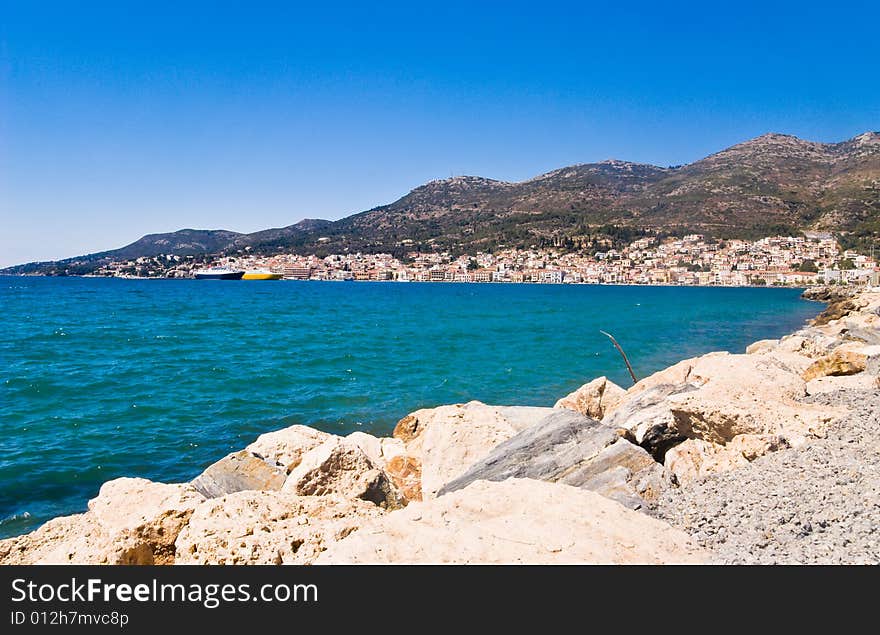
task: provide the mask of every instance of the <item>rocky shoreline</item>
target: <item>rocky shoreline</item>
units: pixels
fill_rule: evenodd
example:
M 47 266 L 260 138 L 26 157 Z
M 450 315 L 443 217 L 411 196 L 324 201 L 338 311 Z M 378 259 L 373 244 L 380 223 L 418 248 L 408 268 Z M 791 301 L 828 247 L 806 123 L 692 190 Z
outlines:
M 880 291 L 847 292 L 813 289 L 804 296 L 830 303 L 813 324 L 781 339 L 756 342 L 743 354 L 712 353 L 683 361 L 646 378 L 626 390 L 601 376 L 560 400 L 553 408 L 492 406 L 476 402 L 419 410 L 403 418 L 388 439 L 357 432 L 343 438 L 300 425 L 265 434 L 243 449 L 218 460 L 190 483 L 165 484 L 125 477 L 105 483 L 85 513 L 53 519 L 32 533 L 0 541 L 0 564 L 87 563 L 116 564 L 531 563 L 880 563 L 880 442 L 874 432 L 880 409 Z

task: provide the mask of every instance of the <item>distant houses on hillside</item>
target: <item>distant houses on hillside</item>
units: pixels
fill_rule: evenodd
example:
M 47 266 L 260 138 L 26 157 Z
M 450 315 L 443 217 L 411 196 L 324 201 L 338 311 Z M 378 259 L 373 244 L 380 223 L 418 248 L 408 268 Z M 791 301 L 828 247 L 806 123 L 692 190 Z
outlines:
M 852 252 L 842 252 L 833 236 L 820 232 L 807 232 L 803 237 L 773 236 L 754 241 L 736 240 L 716 241 L 695 233 L 676 239 L 639 238 L 620 250 L 610 249 L 593 253 L 552 249 L 508 249 L 455 256 L 447 252 L 435 253 L 409 252 L 402 260 L 387 254 L 335 254 L 323 257 L 283 254 L 268 257 L 242 256 L 218 258 L 216 263 L 242 268 L 269 268 L 293 280 L 330 280 L 491 283 L 694 285 L 699 286 L 809 286 L 815 284 L 880 284 L 880 273 L 872 257 Z M 196 264 L 190 259 L 161 257 L 141 258 L 134 262 L 114 263 L 103 268 L 98 275 L 140 275 L 156 277 L 189 277 Z

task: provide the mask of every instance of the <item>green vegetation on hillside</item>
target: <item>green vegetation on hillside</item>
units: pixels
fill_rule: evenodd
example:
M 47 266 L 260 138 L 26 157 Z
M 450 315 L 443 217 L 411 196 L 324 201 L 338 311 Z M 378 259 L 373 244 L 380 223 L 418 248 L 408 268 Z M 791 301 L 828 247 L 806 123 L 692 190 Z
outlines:
M 476 177 L 457 177 L 423 184 L 395 202 L 335 221 L 307 220 L 291 226 L 244 235 L 233 232 L 190 230 L 146 237 L 121 249 L 50 263 L 34 263 L 5 270 L 14 273 L 88 273 L 111 261 L 163 254 L 188 255 L 253 253 L 259 256 L 285 252 L 323 256 L 334 253 L 390 253 L 399 258 L 410 252 L 448 252 L 457 255 L 510 248 L 547 248 L 595 253 L 619 248 L 642 236 L 668 237 L 697 233 L 720 240 L 737 238 L 751 240 L 772 235 L 797 235 L 806 230 L 835 232 L 844 247 L 868 254 L 880 236 L 880 133 L 866 133 L 843 143 L 822 144 L 771 133 L 732 147 L 691 164 L 666 168 L 616 161 L 566 167 L 517 184 Z

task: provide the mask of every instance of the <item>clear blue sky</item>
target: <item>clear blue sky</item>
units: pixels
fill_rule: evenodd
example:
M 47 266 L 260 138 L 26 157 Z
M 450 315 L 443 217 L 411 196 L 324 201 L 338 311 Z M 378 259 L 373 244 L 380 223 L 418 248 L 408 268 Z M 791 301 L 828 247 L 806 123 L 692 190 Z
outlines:
M 190 227 L 247 231 L 290 224 L 306 217 L 338 218 L 393 200 L 427 180 L 465 173 L 518 181 L 564 165 L 616 158 L 666 165 L 687 162 L 771 130 L 821 141 L 838 141 L 880 127 L 880 12 L 877 2 L 697 2 L 562 2 L 315 3 L 203 2 L 0 2 L 0 266 L 37 259 L 54 259 L 121 246 L 144 234 Z

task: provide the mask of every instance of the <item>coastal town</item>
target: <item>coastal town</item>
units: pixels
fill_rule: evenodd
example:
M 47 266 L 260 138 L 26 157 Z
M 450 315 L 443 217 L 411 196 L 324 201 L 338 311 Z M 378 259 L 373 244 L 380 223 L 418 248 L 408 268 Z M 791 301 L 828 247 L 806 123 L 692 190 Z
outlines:
M 270 270 L 292 280 L 328 280 L 484 283 L 623 284 L 710 286 L 809 286 L 815 284 L 880 285 L 880 269 L 872 256 L 842 250 L 831 234 L 807 232 L 802 236 L 773 236 L 754 241 L 736 240 L 716 240 L 697 234 L 663 240 L 653 237 L 639 238 L 623 248 L 589 253 L 551 249 L 504 249 L 491 253 L 454 256 L 448 253 L 410 252 L 400 259 L 388 254 L 347 253 L 323 256 L 288 254 L 261 256 L 244 253 L 212 259 L 207 264 L 242 269 Z M 111 263 L 96 271 L 96 276 L 155 278 L 190 278 L 206 261 L 190 256 L 160 256 Z

